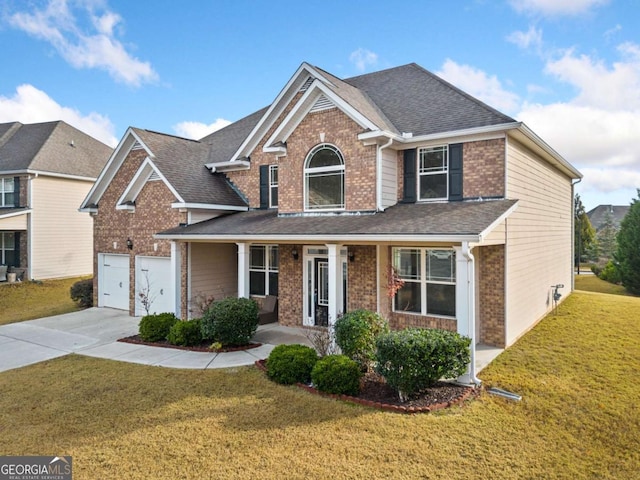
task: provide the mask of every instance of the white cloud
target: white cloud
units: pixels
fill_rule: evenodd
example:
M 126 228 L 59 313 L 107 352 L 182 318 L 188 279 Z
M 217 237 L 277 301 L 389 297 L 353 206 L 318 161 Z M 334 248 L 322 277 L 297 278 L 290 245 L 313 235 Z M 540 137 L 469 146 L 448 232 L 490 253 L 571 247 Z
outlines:
M 535 15 L 552 16 L 572 16 L 584 14 L 589 12 L 594 8 L 609 3 L 609 0 L 509 0 L 510 5 L 518 12 Z
M 114 127 L 109 118 L 94 112 L 84 115 L 72 108 L 61 106 L 44 92 L 27 83 L 18 87 L 15 94 L 9 97 L 0 96 L 0 122 L 4 123 L 18 121 L 26 124 L 62 120 L 84 132 L 113 147 L 118 143 L 114 133 Z
M 486 72 L 467 65 L 460 65 L 447 58 L 440 71 L 435 73 L 464 91 L 476 97 L 494 108 L 505 113 L 513 113 L 517 111 L 519 104 L 519 99 L 517 95 L 504 89 L 496 76 L 489 76 Z
M 193 139 L 200 139 L 214 132 L 223 128 L 231 123 L 231 122 L 225 119 L 219 118 L 209 125 L 199 122 L 187 121 L 179 123 L 173 126 L 174 131 L 181 137 Z
M 114 31 L 123 20 L 119 15 L 106 9 L 96 14 L 94 2 L 78 2 L 78 13 L 88 16 L 89 22 L 83 24 L 75 17 L 66 0 L 50 0 L 44 9 L 35 9 L 29 12 L 17 12 L 9 16 L 9 24 L 36 38 L 49 42 L 63 58 L 75 68 L 96 68 L 105 70 L 116 80 L 132 86 L 138 86 L 144 83 L 156 81 L 159 77 L 148 62 L 144 62 L 132 56 L 115 36 Z
M 367 67 L 376 65 L 378 61 L 378 55 L 375 53 L 363 48 L 359 48 L 350 54 L 349 61 L 354 64 L 357 70 L 363 72 L 365 71 Z
M 525 49 L 532 47 L 536 49 L 541 48 L 542 44 L 542 30 L 538 29 L 531 25 L 527 32 L 517 31 L 510 34 L 507 38 L 509 42 L 513 43 L 519 47 Z

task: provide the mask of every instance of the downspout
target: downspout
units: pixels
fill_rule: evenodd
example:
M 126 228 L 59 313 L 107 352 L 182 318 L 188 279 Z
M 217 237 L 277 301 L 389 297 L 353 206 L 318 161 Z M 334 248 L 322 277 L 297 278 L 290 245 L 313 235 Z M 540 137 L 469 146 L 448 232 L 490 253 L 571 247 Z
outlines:
M 571 269 L 571 292 L 575 291 L 575 260 L 576 256 L 575 247 L 575 223 L 576 219 L 575 190 L 575 186 L 583 180 L 580 177 L 575 183 L 573 182 L 571 183 L 572 191 L 572 213 L 573 211 L 571 226 L 572 230 L 571 236 L 572 240 L 571 247 L 572 254 Z M 580 271 L 580 260 L 578 257 L 578 274 Z
M 472 382 L 478 386 L 480 386 L 482 382 L 476 375 L 475 356 L 476 358 L 476 334 L 475 301 L 475 259 L 469 246 L 469 242 L 462 242 L 462 253 L 467 261 L 468 295 L 467 301 L 468 303 L 468 327 L 470 334 L 471 341 L 470 350 L 470 358 L 469 377 Z
M 382 204 L 382 150 L 390 146 L 393 142 L 393 138 L 390 138 L 388 142 L 385 144 L 377 147 L 376 156 L 376 211 L 381 212 L 385 210 Z

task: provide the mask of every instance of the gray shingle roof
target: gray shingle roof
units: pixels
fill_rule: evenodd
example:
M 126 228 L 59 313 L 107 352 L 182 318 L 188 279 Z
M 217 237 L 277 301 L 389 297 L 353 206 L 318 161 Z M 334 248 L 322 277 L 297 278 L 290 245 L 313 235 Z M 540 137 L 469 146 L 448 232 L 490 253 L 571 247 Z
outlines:
M 518 201 L 514 200 L 498 200 L 492 201 L 410 204 L 398 204 L 380 213 L 356 215 L 310 216 L 278 216 L 276 210 L 258 210 L 236 213 L 183 227 L 174 228 L 160 233 L 171 236 L 190 235 L 200 235 L 212 238 L 219 237 L 225 239 L 235 236 L 241 237 L 254 236 L 258 238 L 266 236 L 300 236 L 345 235 L 355 237 L 369 235 L 415 235 L 417 240 L 422 236 L 457 236 L 478 235 L 509 210 Z
M 605 225 L 607 220 L 607 216 L 610 216 L 613 224 L 614 228 L 618 229 L 620 225 L 630 208 L 629 204 L 625 206 L 613 205 L 600 205 L 586 213 L 596 231 L 600 231 Z
M 223 174 L 213 174 L 204 166 L 210 146 L 201 142 L 155 132 L 133 128 L 132 129 L 152 152 L 154 156 L 153 161 L 172 186 L 176 189 L 186 203 L 199 203 L 234 206 L 246 206 L 245 202 L 236 192 Z
M 110 147 L 62 121 L 50 122 L 24 125 L 18 122 L 0 124 L 0 171 L 20 171 L 28 169 L 59 174 L 96 178 L 107 161 L 112 151 Z

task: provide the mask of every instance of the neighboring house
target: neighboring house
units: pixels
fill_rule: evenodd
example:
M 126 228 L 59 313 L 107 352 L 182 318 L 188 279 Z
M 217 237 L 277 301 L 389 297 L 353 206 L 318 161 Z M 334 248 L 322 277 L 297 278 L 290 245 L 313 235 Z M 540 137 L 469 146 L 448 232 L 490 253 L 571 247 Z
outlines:
M 586 213 L 589 219 L 596 232 L 600 231 L 610 223 L 613 228 L 618 232 L 620 225 L 630 208 L 629 204 L 625 206 L 613 205 L 600 205 Z
M 94 217 L 97 303 L 144 314 L 140 293 L 153 299 L 151 311 L 171 311 L 188 318 L 195 298 L 201 295 L 254 297 L 259 301 L 269 294 L 278 296 L 278 322 L 289 326 L 330 326 L 341 313 L 362 307 L 382 313 L 395 329 L 410 326 L 446 328 L 472 337 L 472 342 L 504 347 L 510 345 L 553 308 L 553 286 L 564 283 L 564 296 L 572 289 L 573 182 L 582 175 L 531 130 L 414 64 L 342 80 L 304 62 L 269 106 L 198 141 L 132 128 L 128 130 L 81 207 Z
M 61 121 L 33 124 L 24 124 L 17 122 L 0 124 L 0 265 L 5 265 L 21 279 L 48 279 L 91 274 L 93 251 L 92 221 L 79 211 L 78 207 L 89 191 L 98 175 L 110 156 L 112 149 L 92 137 Z

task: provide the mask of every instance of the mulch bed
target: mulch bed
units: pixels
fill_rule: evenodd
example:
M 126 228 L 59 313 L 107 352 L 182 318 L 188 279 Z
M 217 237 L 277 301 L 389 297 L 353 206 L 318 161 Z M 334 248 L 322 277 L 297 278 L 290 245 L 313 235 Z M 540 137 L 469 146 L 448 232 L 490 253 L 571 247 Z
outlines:
M 166 340 L 154 342 L 150 342 L 143 340 L 138 334 L 117 340 L 120 342 L 160 347 L 169 348 L 199 352 L 218 353 L 238 351 L 242 351 L 256 348 L 262 345 L 261 343 L 250 343 L 249 345 L 234 347 L 227 347 L 212 350 L 210 347 L 212 343 L 211 341 L 203 341 L 200 345 L 186 347 L 171 344 Z
M 401 402 L 395 390 L 388 386 L 382 377 L 374 373 L 368 373 L 361 381 L 361 390 L 357 396 L 339 395 L 323 393 L 311 386 L 303 384 L 295 384 L 300 388 L 312 393 L 374 408 L 399 413 L 426 413 L 461 404 L 472 396 L 477 395 L 478 390 L 472 387 L 446 382 L 439 382 L 424 391 L 417 397 L 406 402 Z M 254 363 L 261 370 L 266 372 L 265 360 L 259 360 Z

